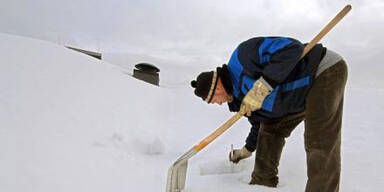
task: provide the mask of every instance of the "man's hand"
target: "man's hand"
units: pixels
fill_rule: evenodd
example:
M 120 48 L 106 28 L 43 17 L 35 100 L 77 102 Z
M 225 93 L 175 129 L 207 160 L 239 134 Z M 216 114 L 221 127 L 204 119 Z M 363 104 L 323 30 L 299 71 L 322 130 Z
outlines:
M 243 114 L 247 114 L 245 115 L 250 116 L 253 111 L 259 110 L 262 106 L 264 100 L 272 91 L 273 90 L 271 86 L 261 77 L 260 77 L 253 85 L 252 89 L 248 91 L 247 95 L 244 97 L 240 110 Z
M 249 151 L 244 147 L 240 148 L 242 149 L 237 149 L 233 150 L 233 152 L 231 151 L 229 155 L 229 160 L 234 163 L 238 163 L 240 160 L 250 157 L 252 154 L 253 153 Z

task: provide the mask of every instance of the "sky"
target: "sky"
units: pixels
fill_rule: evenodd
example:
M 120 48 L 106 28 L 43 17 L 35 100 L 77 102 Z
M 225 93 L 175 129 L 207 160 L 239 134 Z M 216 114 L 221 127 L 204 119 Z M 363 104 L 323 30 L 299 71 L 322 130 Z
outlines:
M 384 39 L 379 35 L 384 34 L 384 1 L 378 0 L 318 0 L 314 1 L 296 0 L 280 0 L 276 1 L 262 0 L 257 1 L 251 0 L 234 1 L 226 0 L 212 0 L 208 1 L 200 0 L 191 1 L 185 0 L 156 0 L 148 1 L 128 0 L 94 1 L 80 0 L 72 1 L 50 0 L 1 0 L 0 5 L 0 32 L 26 36 L 51 41 L 59 44 L 75 46 L 86 49 L 102 52 L 114 52 L 147 55 L 160 59 L 173 60 L 179 66 L 198 65 L 205 69 L 213 68 L 227 62 L 234 48 L 243 41 L 256 36 L 286 36 L 293 37 L 303 42 L 309 42 L 333 16 L 347 4 L 351 4 L 354 9 L 325 37 L 321 41 L 325 46 L 338 52 L 345 57 L 352 70 L 361 71 L 362 76 L 354 79 L 362 79 L 370 77 L 370 73 L 381 68 L 381 54 L 384 50 Z

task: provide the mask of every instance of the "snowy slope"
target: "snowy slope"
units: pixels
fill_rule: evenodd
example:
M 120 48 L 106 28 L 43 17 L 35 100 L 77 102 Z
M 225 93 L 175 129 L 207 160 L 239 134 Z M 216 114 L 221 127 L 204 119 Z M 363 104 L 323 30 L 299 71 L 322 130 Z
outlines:
M 172 77 L 170 73 L 162 78 L 168 83 L 176 80 L 177 87 L 163 86 L 159 88 L 134 79 L 120 68 L 50 43 L 14 36 L 0 34 L 0 191 L 13 192 L 29 191 L 36 192 L 47 192 L 56 191 L 71 192 L 90 191 L 94 192 L 125 191 L 165 191 L 167 169 L 175 159 L 220 125 L 232 115 L 224 106 L 219 107 L 202 103 L 200 99 L 196 98 L 188 86 L 189 77 Z M 240 147 L 249 130 L 249 124 L 243 119 L 226 133 L 192 159 L 189 163 L 187 182 L 185 191 L 193 192 L 198 191 L 275 191 L 282 192 L 303 191 L 305 184 L 305 156 L 302 137 L 303 131 L 302 125 L 295 130 L 288 142 L 281 161 L 280 175 L 281 183 L 277 189 L 247 185 L 253 165 L 252 158 L 234 168 L 238 172 L 233 174 L 220 174 L 228 165 L 226 161 L 230 144 Z M 357 87 L 353 85 L 348 86 L 345 112 L 343 154 L 343 191 L 382 191 L 384 185 L 383 166 L 379 164 L 384 161 L 384 150 L 382 146 L 383 122 L 381 110 L 384 105 L 380 100 L 384 95 L 384 88 L 381 84 L 374 87 Z

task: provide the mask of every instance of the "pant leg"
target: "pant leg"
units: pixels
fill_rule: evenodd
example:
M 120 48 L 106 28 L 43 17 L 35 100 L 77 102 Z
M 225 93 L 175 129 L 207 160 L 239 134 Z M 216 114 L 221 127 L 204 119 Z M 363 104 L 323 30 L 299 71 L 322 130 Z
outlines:
M 305 192 L 338 192 L 339 190 L 341 166 L 341 154 L 340 150 L 341 144 L 341 134 L 344 90 L 347 78 L 347 67 L 344 61 L 340 61 L 340 62 L 326 70 L 316 79 L 307 97 L 306 104 L 306 108 L 305 131 L 304 135 L 305 143 L 305 147 L 307 155 L 307 174 L 308 178 Z
M 289 137 L 294 128 L 304 119 L 304 112 L 299 114 L 291 115 L 284 118 L 280 120 L 275 122 L 265 123 L 261 123 L 258 139 L 255 161 L 254 169 L 252 175 L 252 179 L 250 184 L 256 184 L 263 185 L 271 187 L 276 187 L 278 183 L 278 167 L 282 151 L 285 144 L 285 138 Z

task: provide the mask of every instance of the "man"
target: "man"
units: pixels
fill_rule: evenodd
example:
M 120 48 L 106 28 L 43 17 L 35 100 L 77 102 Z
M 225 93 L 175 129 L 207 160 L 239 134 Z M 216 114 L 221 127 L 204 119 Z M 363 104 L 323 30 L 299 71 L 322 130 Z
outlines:
M 247 116 L 249 121 L 252 126 L 243 148 L 234 150 L 234 154 L 230 156 L 230 161 L 236 163 L 251 156 L 252 152 L 256 150 L 255 164 L 250 184 L 257 184 L 272 187 L 276 187 L 278 183 L 278 166 L 285 140 L 299 123 L 305 120 L 305 131 L 304 135 L 307 158 L 307 174 L 308 178 L 305 192 L 339 192 L 341 162 L 340 155 L 342 116 L 344 90 L 347 78 L 347 66 L 340 55 L 318 44 L 302 59 L 300 59 L 304 45 L 295 39 L 283 37 L 256 37 L 243 42 L 236 48 L 231 57 L 228 64 L 218 68 L 214 71 L 200 73 L 196 80 L 191 82 L 191 86 L 195 88 L 194 93 L 208 103 L 222 104 L 227 101 L 230 111 L 240 111 Z

